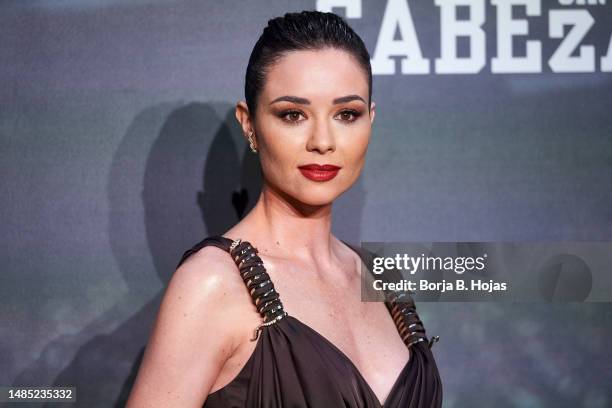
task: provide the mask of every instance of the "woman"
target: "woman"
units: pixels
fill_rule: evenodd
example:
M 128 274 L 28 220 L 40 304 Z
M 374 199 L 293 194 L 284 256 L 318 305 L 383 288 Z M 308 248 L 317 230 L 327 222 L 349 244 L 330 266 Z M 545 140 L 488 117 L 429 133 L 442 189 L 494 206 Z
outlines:
M 410 298 L 389 311 L 382 302 L 360 302 L 360 261 L 358 253 L 331 233 L 332 202 L 355 183 L 363 167 L 376 107 L 371 101 L 372 87 L 370 57 L 363 43 L 343 19 L 331 13 L 305 11 L 270 20 L 254 48 L 246 72 L 245 100 L 236 105 L 236 116 L 253 152 L 259 155 L 264 181 L 259 201 L 243 220 L 220 236 L 210 236 L 184 253 L 166 291 L 127 407 L 247 407 L 382 407 L 440 407 L 442 392 L 439 375 L 422 326 Z

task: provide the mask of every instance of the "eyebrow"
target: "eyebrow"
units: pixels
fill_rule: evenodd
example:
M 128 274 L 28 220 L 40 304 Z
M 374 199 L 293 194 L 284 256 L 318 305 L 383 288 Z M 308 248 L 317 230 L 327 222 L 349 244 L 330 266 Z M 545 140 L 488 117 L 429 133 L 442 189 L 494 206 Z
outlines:
M 308 105 L 311 103 L 308 99 L 300 97 L 287 95 L 276 98 L 270 104 L 270 105 L 281 101 L 294 102 L 292 103 Z M 332 101 L 334 105 L 335 104 L 339 104 L 349 102 L 355 100 L 361 100 L 364 104 L 366 103 L 364 99 L 358 95 L 348 95 L 342 97 L 336 98 Z

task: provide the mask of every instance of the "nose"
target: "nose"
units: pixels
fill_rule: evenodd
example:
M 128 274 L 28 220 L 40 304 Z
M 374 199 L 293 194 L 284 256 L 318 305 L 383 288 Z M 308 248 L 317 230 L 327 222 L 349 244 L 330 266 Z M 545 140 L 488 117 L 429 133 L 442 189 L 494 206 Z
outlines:
M 316 123 L 312 130 L 307 142 L 306 148 L 309 152 L 314 151 L 324 154 L 329 151 L 335 151 L 336 145 L 335 137 L 329 124 L 325 121 L 321 120 Z

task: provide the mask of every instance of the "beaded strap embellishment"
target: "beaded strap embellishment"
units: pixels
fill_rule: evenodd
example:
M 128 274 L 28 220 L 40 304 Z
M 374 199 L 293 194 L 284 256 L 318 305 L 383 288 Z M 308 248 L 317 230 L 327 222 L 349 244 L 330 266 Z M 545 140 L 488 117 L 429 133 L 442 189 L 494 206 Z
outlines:
M 434 336 L 428 341 L 425 330 L 423 325 L 416 311 L 416 307 L 412 298 L 407 292 L 393 292 L 388 295 L 388 300 L 385 302 L 390 311 L 395 324 L 403 341 L 409 348 L 415 344 L 426 340 L 430 349 L 435 342 L 439 341 L 439 336 Z
M 229 252 L 236 264 L 258 311 L 262 315 L 264 322 L 255 329 L 254 336 L 251 340 L 256 341 L 263 327 L 269 326 L 277 322 L 288 314 L 284 310 L 278 293 L 265 268 L 261 259 L 257 254 L 258 250 L 247 241 L 236 239 L 231 243 Z
M 430 350 L 435 342 L 439 341 L 440 336 L 434 336 L 428 341 L 425 329 L 416 311 L 416 307 L 413 299 L 409 292 L 384 290 L 385 299 L 385 303 L 390 313 L 402 340 L 406 345 L 409 348 L 418 343 L 427 341 Z M 365 264 L 367 272 L 372 273 L 372 269 L 368 265 L 373 265 L 373 259 L 377 254 L 359 247 L 355 247 L 343 241 L 347 245 L 352 248 L 360 257 Z M 402 275 L 397 275 L 397 279 Z

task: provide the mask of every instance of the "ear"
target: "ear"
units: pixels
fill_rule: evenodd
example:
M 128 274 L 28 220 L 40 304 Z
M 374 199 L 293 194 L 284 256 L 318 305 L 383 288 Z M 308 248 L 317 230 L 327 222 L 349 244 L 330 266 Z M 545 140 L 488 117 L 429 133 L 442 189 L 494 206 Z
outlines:
M 373 102 L 371 102 L 370 111 L 370 119 L 372 125 L 375 117 L 376 111 L 375 109 L 376 105 L 374 102 Z
M 236 105 L 235 114 L 237 120 L 242 128 L 243 134 L 248 144 L 248 135 L 253 133 L 253 140 L 256 141 L 256 136 L 253 122 L 250 115 L 249 111 L 248 106 L 244 100 L 240 100 Z

